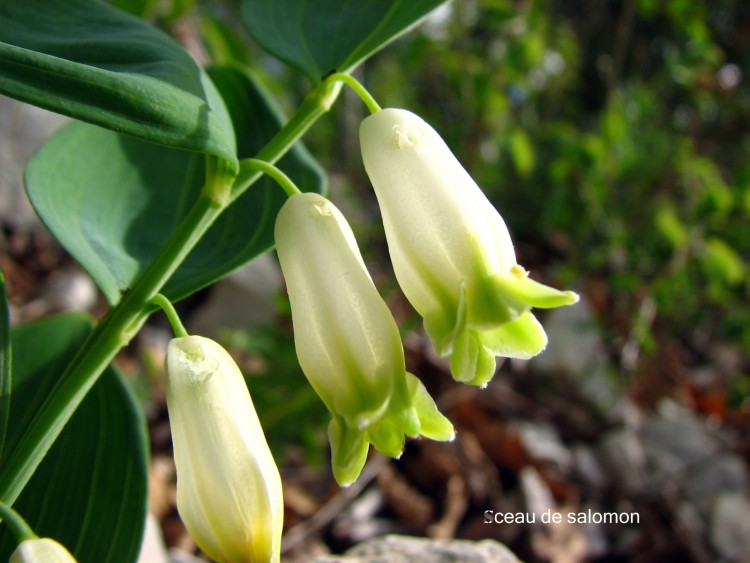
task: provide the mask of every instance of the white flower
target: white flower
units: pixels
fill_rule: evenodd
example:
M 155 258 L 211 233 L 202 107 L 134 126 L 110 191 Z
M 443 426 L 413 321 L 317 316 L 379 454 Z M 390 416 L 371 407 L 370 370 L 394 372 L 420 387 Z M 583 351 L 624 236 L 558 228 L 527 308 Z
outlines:
M 347 485 L 356 479 L 365 463 L 369 441 L 383 454 L 393 457 L 401 455 L 406 436 L 422 435 L 439 440 L 453 439 L 453 427 L 439 412 L 420 380 L 405 371 L 403 350 L 397 326 L 387 306 L 378 293 L 366 269 L 349 225 L 336 207 L 321 195 L 305 193 L 291 196 L 282 208 L 276 221 L 275 236 L 277 251 L 287 285 L 292 311 L 297 355 L 304 373 L 333 416 L 329 427 L 334 475 L 340 484 Z
M 483 386 L 495 373 L 495 355 L 529 359 L 545 348 L 547 340 L 544 331 L 530 311 L 531 307 L 555 307 L 576 302 L 579 296 L 569 291 L 559 291 L 530 280 L 525 270 L 517 264 L 510 236 L 502 218 L 434 129 L 413 113 L 398 109 L 384 109 L 366 118 L 361 124 L 360 136 L 364 165 L 374 187 L 382 213 L 390 254 L 399 284 L 414 308 L 424 317 L 425 327 L 440 355 L 451 354 L 451 371 L 457 380 Z
M 75 559 L 63 545 L 49 538 L 34 538 L 22 541 L 9 558 L 9 563 L 76 563 Z
M 169 344 L 167 357 L 168 379 L 167 400 L 171 426 L 177 475 L 177 504 L 179 513 L 191 536 L 202 550 L 218 562 L 266 562 L 279 560 L 283 517 L 283 504 L 281 479 L 261 427 L 241 372 L 229 354 L 216 342 L 198 335 L 173 339 Z

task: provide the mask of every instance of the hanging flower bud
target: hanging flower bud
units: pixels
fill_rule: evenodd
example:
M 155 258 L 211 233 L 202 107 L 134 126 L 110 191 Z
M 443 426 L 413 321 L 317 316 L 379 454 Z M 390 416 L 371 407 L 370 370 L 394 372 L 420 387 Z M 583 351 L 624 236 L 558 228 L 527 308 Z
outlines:
M 22 541 L 11 555 L 9 559 L 9 563 L 76 563 L 75 559 L 64 546 L 52 539 L 48 538 L 33 538 Z
M 291 304 L 297 355 L 304 373 L 333 416 L 329 426 L 334 476 L 340 484 L 347 485 L 356 480 L 365 462 L 369 443 L 386 456 L 398 457 L 402 452 L 406 435 L 414 437 L 420 434 L 436 440 L 451 440 L 454 427 L 439 412 L 422 383 L 413 375 L 406 372 L 402 345 L 396 323 L 369 276 L 349 226 L 340 212 L 330 201 L 316 194 L 306 193 L 291 196 L 281 210 L 276 221 L 275 241 Z
M 169 344 L 167 357 L 168 379 L 167 398 L 177 475 L 177 508 L 193 540 L 211 558 L 220 562 L 266 562 L 279 560 L 283 517 L 282 486 L 280 476 L 269 449 L 241 372 L 229 354 L 217 342 L 198 336 L 174 338 Z
M 365 168 L 374 187 L 383 217 L 388 245 L 397 279 L 406 296 L 420 315 L 438 353 L 451 356 L 451 369 L 454 379 L 476 385 L 485 385 L 494 374 L 496 355 L 527 359 L 542 351 L 548 342 L 544 331 L 530 311 L 531 307 L 549 308 L 575 303 L 579 297 L 571 291 L 559 291 L 531 280 L 525 270 L 517 264 L 510 236 L 504 221 L 434 129 L 413 113 L 398 109 L 385 109 L 366 118 L 361 124 L 360 137 Z

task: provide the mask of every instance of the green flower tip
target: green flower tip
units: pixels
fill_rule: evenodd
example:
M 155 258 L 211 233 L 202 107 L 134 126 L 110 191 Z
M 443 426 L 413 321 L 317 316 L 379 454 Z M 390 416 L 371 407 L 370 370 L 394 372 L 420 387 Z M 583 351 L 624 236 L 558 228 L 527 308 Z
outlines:
M 496 356 L 527 360 L 539 354 L 545 349 L 548 342 L 545 331 L 531 311 L 531 307 L 550 308 L 574 304 L 580 299 L 573 291 L 561 291 L 532 280 L 521 266 L 514 265 L 506 275 L 496 274 L 474 285 L 471 292 L 465 287 L 460 291 L 455 324 L 450 331 L 445 330 L 448 324 L 425 324 L 430 335 L 438 335 L 439 340 L 446 343 L 440 351 L 444 355 L 450 354 L 450 370 L 455 380 L 484 388 L 494 375 L 496 368 Z
M 553 308 L 574 304 L 579 300 L 579 296 L 571 291 L 561 291 L 531 279 L 528 272 L 521 266 L 515 263 L 506 275 L 496 274 L 490 277 L 488 282 L 500 298 L 512 303 L 518 301 L 522 302 L 522 307 Z
M 363 429 L 348 425 L 345 419 L 334 415 L 329 425 L 328 434 L 331 445 L 333 473 L 338 484 L 345 487 L 353 483 L 359 476 L 366 462 L 369 444 L 373 445 L 378 452 L 388 457 L 398 459 L 403 452 L 407 436 L 413 438 L 420 436 L 439 441 L 452 441 L 455 437 L 455 432 L 452 424 L 438 409 L 434 401 L 420 380 L 411 373 L 406 372 L 406 396 L 395 394 L 392 398 L 387 411 L 380 419 Z

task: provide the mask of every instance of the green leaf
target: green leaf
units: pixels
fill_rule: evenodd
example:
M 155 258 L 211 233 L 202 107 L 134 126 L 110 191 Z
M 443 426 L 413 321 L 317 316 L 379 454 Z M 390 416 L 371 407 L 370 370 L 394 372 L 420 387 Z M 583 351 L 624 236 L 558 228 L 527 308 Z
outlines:
M 149 265 L 199 195 L 204 177 L 204 158 L 200 155 L 151 144 L 83 123 L 74 123 L 65 127 L 48 140 L 30 162 L 26 171 L 27 192 L 37 214 L 60 242 L 94 279 L 111 304 L 115 304 Z M 172 300 L 180 299 L 222 277 L 272 246 L 275 216 L 286 196 L 270 179 L 262 178 L 223 213 L 161 291 Z M 281 128 L 281 119 L 275 107 L 257 82 L 238 69 L 216 69 L 214 76 L 231 110 L 239 131 L 238 148 L 240 157 L 251 157 Z M 325 184 L 323 175 L 316 163 L 301 146 L 297 146 L 278 163 L 304 191 L 321 191 Z
M 686 226 L 681 219 L 673 205 L 667 204 L 661 204 L 655 212 L 654 223 L 656 229 L 671 245 L 675 249 L 681 249 L 688 243 L 690 235 Z
M 513 162 L 518 173 L 522 177 L 528 179 L 533 170 L 535 159 L 535 151 L 531 140 L 525 131 L 519 128 L 514 128 L 509 135 L 509 140 L 510 152 Z
M 150 13 L 154 8 L 155 0 L 111 0 L 110 4 L 119 9 L 143 19 L 146 19 Z
M 148 457 L 144 418 L 118 374 L 110 367 L 92 389 L 69 422 L 15 503 L 14 509 L 24 517 L 39 536 L 53 537 L 67 547 L 78 560 L 117 563 L 137 560 L 147 510 Z M 12 334 L 13 356 L 13 385 L 9 417 L 8 445 L 13 447 L 56 383 L 58 378 L 91 330 L 91 320 L 81 315 L 63 315 L 15 327 Z M 7 560 L 16 542 L 4 527 L 0 531 L 0 560 Z
M 22 2 L 0 2 L 0 93 L 88 122 L 167 146 L 216 155 L 236 165 L 234 132 L 222 101 L 211 81 L 185 50 L 170 38 L 152 26 L 103 2 L 88 0 L 67 0 L 60 2 L 26 0 Z
M 134 138 L 82 123 L 72 123 L 51 137 L 26 166 L 26 183 L 28 196 L 38 215 L 58 240 L 89 273 L 112 304 L 118 302 L 121 295 L 142 272 L 163 245 L 180 217 L 184 215 L 200 186 L 201 167 L 196 163 L 203 159 L 193 154 L 147 143 Z
M 9 416 L 11 383 L 11 355 L 10 332 L 10 319 L 5 280 L 2 270 L 0 270 L 0 461 L 3 457 L 3 454 L 5 450 L 5 446 Z
M 709 277 L 722 282 L 731 287 L 736 287 L 742 284 L 746 279 L 745 274 L 746 270 L 746 266 L 740 255 L 728 244 L 724 240 L 714 237 L 709 237 L 705 242 L 705 253 L 703 257 L 703 265 Z
M 432 10 L 446 1 L 439 0 L 245 0 L 242 6 L 242 19 L 252 37 L 270 53 L 308 75 L 314 83 L 332 71 L 349 72 L 366 59 L 415 25 Z
M 248 48 L 246 36 L 241 28 L 232 25 L 219 19 L 206 14 L 201 18 L 201 38 L 213 64 L 220 65 L 234 62 L 251 66 L 254 56 L 253 52 Z
M 276 215 L 286 199 L 286 195 L 273 180 L 264 176 L 231 205 L 196 247 L 162 292 L 172 299 L 177 300 L 219 279 L 258 255 L 271 249 L 274 243 L 273 234 Z M 231 66 L 211 68 L 210 73 L 228 107 L 237 133 L 238 157 L 243 158 L 253 157 L 268 143 L 281 128 L 286 119 L 265 87 L 247 71 Z M 300 190 L 322 193 L 327 189 L 327 179 L 323 170 L 302 144 L 298 143 L 276 163 L 295 183 Z

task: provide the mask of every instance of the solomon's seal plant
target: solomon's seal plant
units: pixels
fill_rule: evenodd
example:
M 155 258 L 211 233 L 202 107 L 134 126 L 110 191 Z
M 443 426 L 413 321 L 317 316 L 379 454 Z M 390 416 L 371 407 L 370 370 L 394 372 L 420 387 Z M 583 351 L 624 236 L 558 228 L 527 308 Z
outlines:
M 451 356 L 451 371 L 457 380 L 483 386 L 494 374 L 496 354 L 527 359 L 543 350 L 547 337 L 530 308 L 570 305 L 578 296 L 534 282 L 517 262 L 505 223 L 434 130 L 407 110 L 383 109 L 351 75 L 356 66 L 417 23 L 443 0 L 365 2 L 342 13 L 335 2 L 308 3 L 240 0 L 245 27 L 260 46 L 305 74 L 312 85 L 289 119 L 284 118 L 264 84 L 242 64 L 250 55 L 233 51 L 244 43 L 215 24 L 204 37 L 216 59 L 206 70 L 174 39 L 150 24 L 107 3 L 91 0 L 0 2 L 0 93 L 77 119 L 50 138 L 28 164 L 24 178 L 29 199 L 45 225 L 97 284 L 110 307 L 99 320 L 84 314 L 61 315 L 10 327 L 8 300 L 0 272 L 0 515 L 5 525 L 0 536 L 0 558 L 23 561 L 137 561 L 147 511 L 148 449 L 143 412 L 113 362 L 157 309 L 165 310 L 176 336 L 167 346 L 167 397 L 177 475 L 177 506 L 183 522 L 199 547 L 216 561 L 279 561 L 283 513 L 282 482 L 239 367 L 219 343 L 186 332 L 171 304 L 222 278 L 276 244 L 291 303 L 297 357 L 308 380 L 332 415 L 328 429 L 334 478 L 344 486 L 358 479 L 371 445 L 386 456 L 401 456 L 407 436 L 450 441 L 455 432 L 416 374 L 407 372 L 399 328 L 367 271 L 347 220 L 324 194 L 327 184 L 321 168 L 297 141 L 334 105 L 344 84 L 354 89 L 372 113 L 361 125 L 362 156 L 380 204 L 393 266 L 401 288 L 421 316 L 438 353 Z M 118 2 L 137 13 L 143 2 Z

